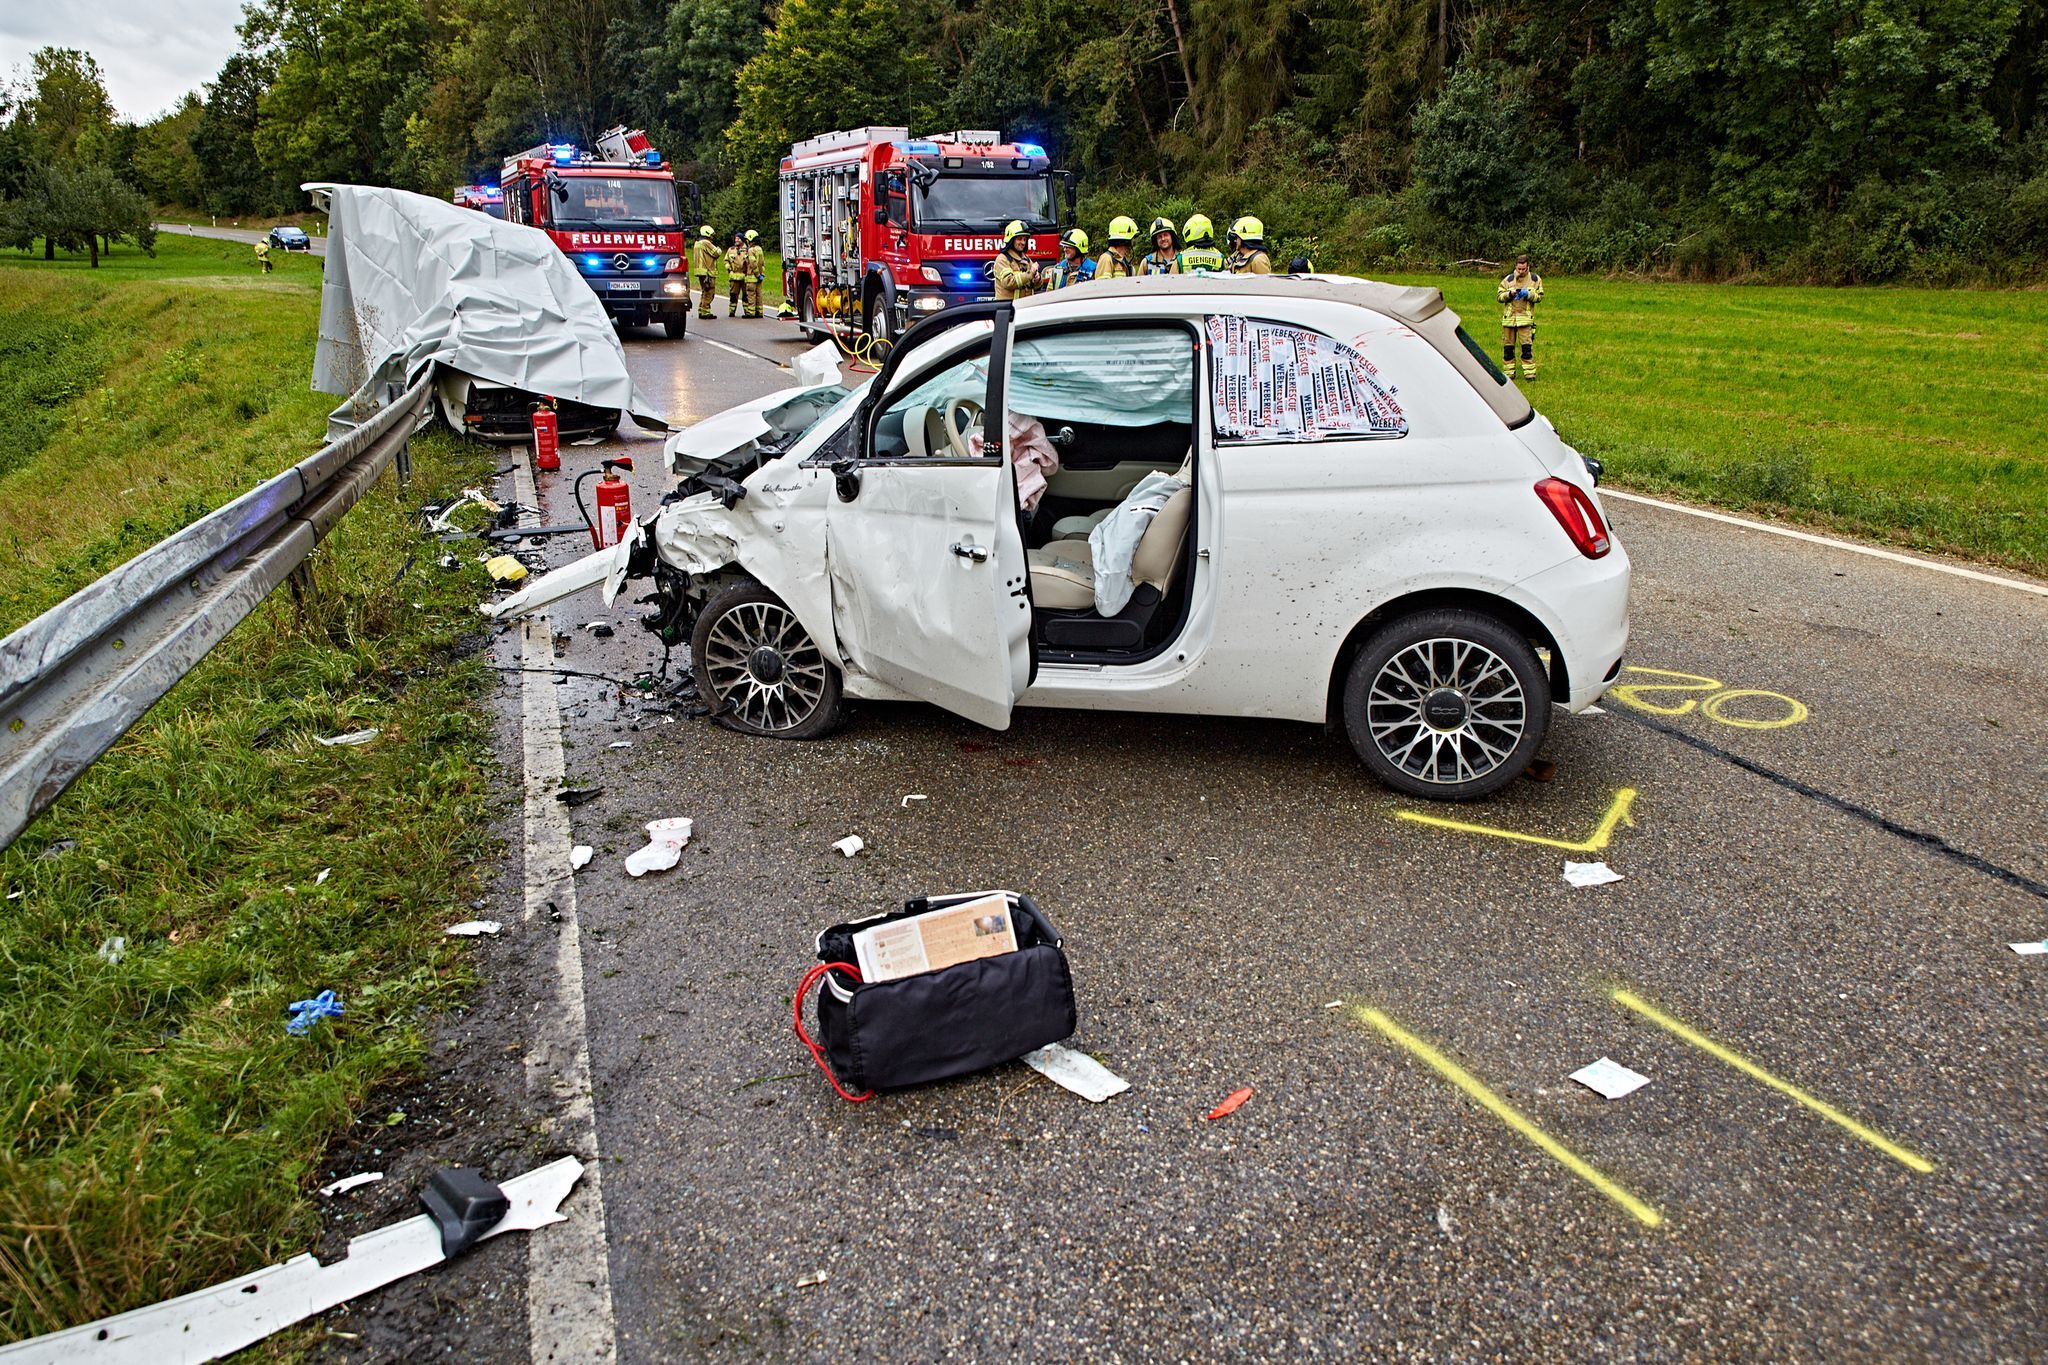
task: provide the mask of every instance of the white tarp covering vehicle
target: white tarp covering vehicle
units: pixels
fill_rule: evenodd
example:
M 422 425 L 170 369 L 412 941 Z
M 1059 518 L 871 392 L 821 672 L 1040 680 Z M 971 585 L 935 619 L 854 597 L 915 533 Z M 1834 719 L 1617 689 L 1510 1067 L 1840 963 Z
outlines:
M 432 362 L 443 366 L 436 383 L 441 414 L 458 431 L 493 439 L 526 439 L 532 403 L 542 396 L 556 399 L 564 439 L 613 430 L 622 411 L 644 426 L 664 430 L 667 424 L 636 395 L 617 334 L 587 284 L 544 233 L 422 195 L 381 187 L 312 183 L 304 186 L 331 216 L 312 388 L 352 397 L 332 421 L 344 427 L 346 413 L 373 407 Z
M 688 429 L 670 443 L 682 491 L 626 545 L 548 575 L 489 611 L 511 617 L 603 580 L 612 593 L 629 573 L 654 575 L 660 607 L 649 623 L 667 643 L 690 642 L 699 689 L 725 725 L 749 733 L 805 739 L 831 730 L 847 697 L 926 700 L 998 729 L 1019 705 L 1277 718 L 1342 724 L 1365 764 L 1388 785 L 1422 796 L 1463 800 L 1500 790 L 1535 758 L 1555 703 L 1580 711 L 1616 677 L 1627 636 L 1628 558 L 1610 536 L 1588 468 L 1459 328 L 1438 292 L 1326 276 L 1105 280 L 1017 302 L 953 309 L 914 329 L 867 384 L 790 389 Z

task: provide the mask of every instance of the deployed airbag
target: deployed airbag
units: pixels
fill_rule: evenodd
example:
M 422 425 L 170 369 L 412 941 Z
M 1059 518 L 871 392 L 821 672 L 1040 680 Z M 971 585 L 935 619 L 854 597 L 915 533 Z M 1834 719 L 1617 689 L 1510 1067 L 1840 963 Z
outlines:
M 596 295 L 545 233 L 419 194 L 381 187 L 315 183 L 303 187 L 325 201 L 331 220 L 312 388 L 351 397 L 330 419 L 330 435 L 352 426 L 351 413 L 371 410 L 435 361 L 470 376 L 521 390 L 629 413 L 642 425 L 664 430 L 667 423 L 636 394 L 619 340 Z
M 1012 348 L 1006 402 L 1011 411 L 1058 421 L 1132 427 L 1193 421 L 1194 341 L 1186 332 L 1155 327 L 1064 332 L 1040 339 L 1028 335 Z

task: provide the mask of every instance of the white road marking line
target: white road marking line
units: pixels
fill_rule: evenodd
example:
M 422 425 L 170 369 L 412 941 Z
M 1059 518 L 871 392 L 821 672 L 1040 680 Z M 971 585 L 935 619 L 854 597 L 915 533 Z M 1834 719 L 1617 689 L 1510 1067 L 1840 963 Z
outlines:
M 564 774 L 557 692 L 548 671 L 554 667 L 551 622 L 544 610 L 522 621 L 522 743 L 524 770 L 524 920 L 530 924 L 551 902 L 558 914 L 555 1001 L 539 1020 L 525 1067 L 528 1095 L 560 1104 L 552 1126 L 555 1139 L 588 1162 L 582 1190 L 564 1207 L 565 1222 L 535 1234 L 528 1248 L 527 1303 L 530 1359 L 534 1362 L 613 1362 L 617 1356 L 598 1142 L 594 1114 L 576 892 L 570 865 L 572 842 L 568 807 L 554 798 Z M 539 507 L 529 458 L 514 464 L 515 499 L 524 506 Z
M 779 369 L 787 369 L 781 363 L 758 353 L 704 336 L 697 336 L 695 339 L 703 343 L 739 356 L 773 366 Z
M 1610 489 L 1600 489 L 1600 496 L 1631 502 L 1877 558 L 2042 596 L 2048 596 L 2048 586 L 1986 573 L 1981 571 L 1872 546 L 1819 535 L 1790 528 L 1687 505 Z

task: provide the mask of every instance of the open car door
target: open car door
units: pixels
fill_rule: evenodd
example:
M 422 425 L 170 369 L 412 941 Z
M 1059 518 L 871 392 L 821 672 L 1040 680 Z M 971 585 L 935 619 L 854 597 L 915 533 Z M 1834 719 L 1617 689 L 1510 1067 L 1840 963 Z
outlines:
M 983 344 L 947 348 L 947 357 L 922 366 L 913 352 L 879 379 L 891 383 L 869 415 L 859 455 L 834 465 L 838 490 L 826 517 L 835 634 L 851 668 L 993 729 L 1007 729 L 1015 700 L 1029 684 L 1032 614 L 1013 474 L 999 440 L 1001 402 L 990 390 L 989 374 L 1001 372 L 1006 316 Z

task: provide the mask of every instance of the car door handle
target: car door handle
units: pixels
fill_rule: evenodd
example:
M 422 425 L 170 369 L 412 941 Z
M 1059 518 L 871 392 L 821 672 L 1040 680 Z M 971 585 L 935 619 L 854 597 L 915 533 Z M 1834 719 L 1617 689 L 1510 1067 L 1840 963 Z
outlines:
M 951 546 L 952 554 L 975 563 L 982 563 L 988 560 L 989 552 L 986 548 L 967 542 L 956 542 Z

